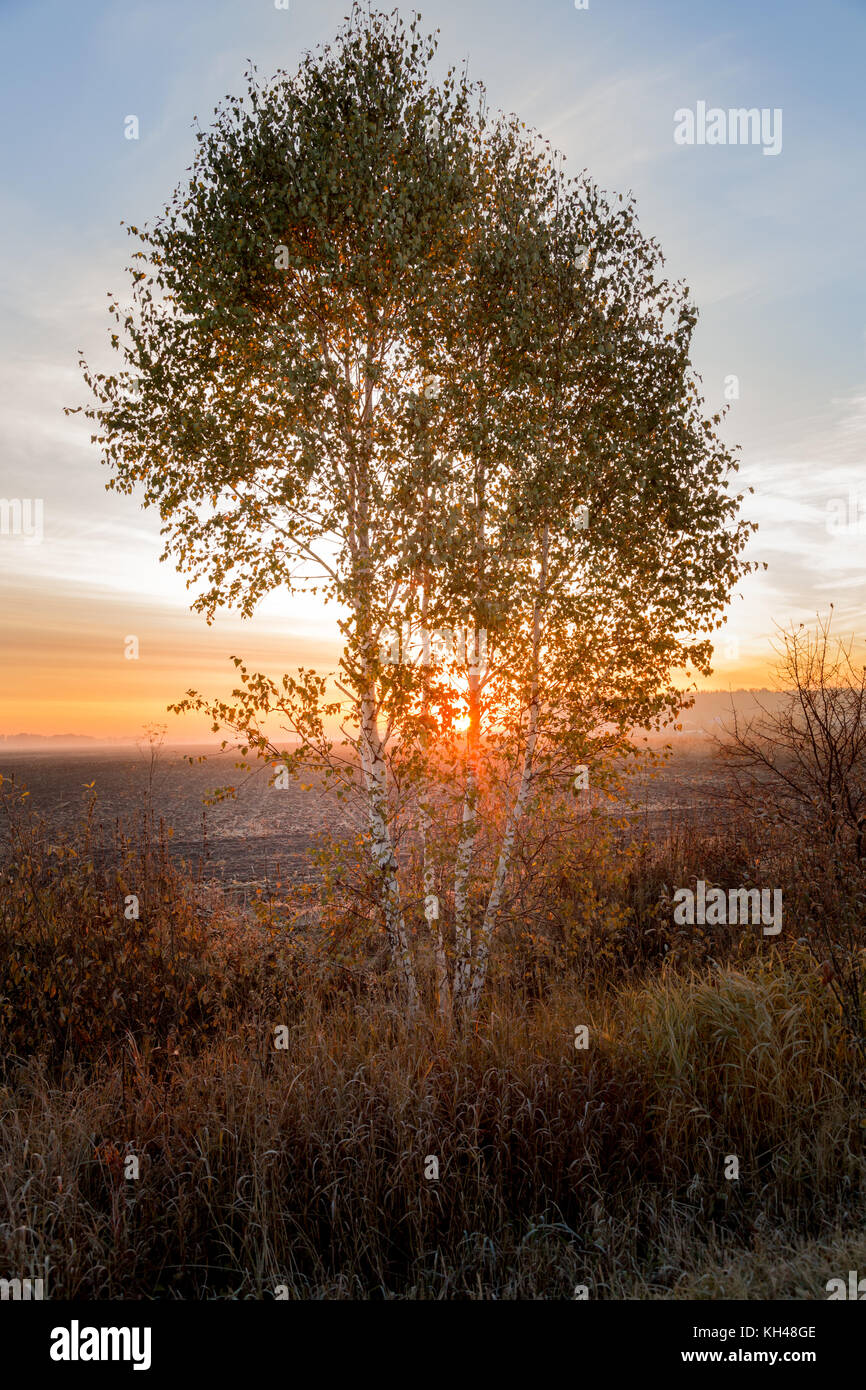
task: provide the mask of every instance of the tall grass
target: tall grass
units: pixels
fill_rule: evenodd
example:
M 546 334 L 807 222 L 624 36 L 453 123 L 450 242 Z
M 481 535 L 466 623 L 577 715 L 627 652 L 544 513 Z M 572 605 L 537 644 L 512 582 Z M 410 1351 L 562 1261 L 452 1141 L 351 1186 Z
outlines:
M 694 835 L 615 854 L 577 845 L 551 865 L 550 929 L 534 948 L 511 922 L 483 1013 L 472 1028 L 449 1033 L 433 1018 L 410 1030 L 369 958 L 325 964 L 316 933 L 331 942 L 327 903 L 318 929 L 307 911 L 302 932 L 287 900 L 242 918 L 168 863 L 152 840 L 134 875 L 149 902 L 141 923 L 128 923 L 116 906 L 125 857 L 143 849 L 123 839 L 118 856 L 56 853 L 32 822 L 27 853 L 3 881 L 0 1022 L 8 1058 L 0 1087 L 0 1273 L 45 1277 L 54 1298 L 272 1297 L 279 1288 L 292 1298 L 571 1298 L 580 1284 L 595 1298 L 824 1297 L 824 1283 L 863 1259 L 864 1107 L 858 1048 L 804 934 L 789 920 L 782 941 L 767 941 L 754 929 L 683 942 L 658 901 L 694 870 L 722 878 L 725 844 Z M 38 986 L 53 969 L 68 1017 L 59 1031 Z M 114 988 L 120 992 L 98 1037 L 90 1024 Z M 742 836 L 727 843 L 729 872 L 742 872 Z M 154 1014 L 153 975 L 169 1001 Z M 575 1027 L 589 1028 L 589 1047 L 575 1048 Z M 129 1154 L 140 1159 L 140 1177 L 124 1176 Z M 729 1155 L 739 1160 L 739 1179 L 724 1176 Z M 287 1026 L 288 1048 L 274 1047 L 277 1026 Z M 431 1155 L 439 1161 L 438 1180 L 424 1176 Z

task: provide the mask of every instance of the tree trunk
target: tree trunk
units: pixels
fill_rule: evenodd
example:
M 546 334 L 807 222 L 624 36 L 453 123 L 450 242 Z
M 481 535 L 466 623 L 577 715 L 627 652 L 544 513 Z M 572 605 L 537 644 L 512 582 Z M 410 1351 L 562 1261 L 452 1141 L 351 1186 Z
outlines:
M 509 813 L 492 886 L 478 938 L 472 982 L 465 1000 L 466 1011 L 472 1013 L 476 1010 L 486 981 L 489 958 L 490 942 L 496 923 L 512 858 L 517 828 L 524 812 L 532 777 L 532 763 L 537 742 L 538 702 L 536 697 L 530 711 L 530 721 L 520 783 L 515 801 Z
M 391 956 L 410 1017 L 414 1017 L 418 1010 L 418 993 L 414 967 L 403 915 L 396 860 L 388 822 L 386 766 L 382 757 L 373 697 L 369 694 L 363 698 L 361 737 L 362 765 L 365 779 L 373 864 L 380 878 L 382 906 Z
M 547 586 L 549 558 L 549 528 L 546 523 L 543 532 L 541 566 L 538 592 L 534 601 L 530 706 L 526 744 L 517 795 L 508 816 L 493 882 L 478 937 L 474 969 L 464 1007 L 469 1014 L 477 1009 L 486 980 L 489 961 L 490 942 L 497 920 L 511 863 L 517 828 L 524 812 L 532 780 L 534 757 L 538 739 L 538 728 L 541 704 L 539 674 L 542 633 L 542 614 Z
M 469 919 L 469 882 L 478 830 L 478 768 L 480 748 L 480 674 L 476 671 L 469 673 L 469 701 L 470 723 L 467 733 L 468 758 L 461 830 L 455 861 L 454 886 L 455 938 L 456 955 L 454 993 L 455 1005 L 460 1006 L 469 987 L 471 972 L 471 925 Z
M 448 966 L 443 933 L 441 907 L 435 892 L 435 872 L 430 855 L 430 841 L 432 829 L 432 820 L 427 805 L 422 801 L 420 808 L 420 832 L 422 844 L 425 917 L 429 924 L 433 941 L 437 998 L 437 1010 L 444 1023 L 450 1022 L 452 1006 Z

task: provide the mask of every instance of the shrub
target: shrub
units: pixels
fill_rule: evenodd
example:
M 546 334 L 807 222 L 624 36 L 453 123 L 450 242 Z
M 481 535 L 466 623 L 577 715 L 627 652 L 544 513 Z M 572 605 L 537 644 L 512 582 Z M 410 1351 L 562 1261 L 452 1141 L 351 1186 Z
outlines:
M 50 840 L 43 822 L 26 810 L 26 796 L 7 783 L 1 790 L 10 850 L 0 881 L 0 1039 L 5 1053 L 23 1057 L 39 1053 L 53 1066 L 94 1057 L 129 1036 L 153 1049 L 166 1050 L 183 1040 L 185 1048 L 209 1034 L 249 989 L 256 972 L 250 968 L 254 955 L 241 949 L 241 932 L 199 882 L 169 860 L 166 828 L 145 822 L 134 839 L 117 827 L 109 844 L 94 827 L 93 804 L 84 823 L 70 837 Z M 138 900 L 138 917 L 133 916 L 131 895 Z

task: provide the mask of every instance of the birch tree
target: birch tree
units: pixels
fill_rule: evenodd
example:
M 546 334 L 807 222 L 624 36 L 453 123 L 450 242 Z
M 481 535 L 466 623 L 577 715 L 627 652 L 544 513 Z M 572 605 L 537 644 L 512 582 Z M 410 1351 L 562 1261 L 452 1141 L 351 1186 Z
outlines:
M 262 84 L 251 71 L 246 98 L 227 98 L 210 129 L 199 132 L 191 175 L 153 227 L 128 229 L 140 246 L 132 258 L 133 304 L 110 306 L 119 326 L 111 341 L 123 361 L 118 373 L 83 370 L 98 402 L 88 411 L 113 474 L 109 485 L 126 492 L 143 487 L 144 504 L 158 506 L 169 553 L 201 588 L 193 606 L 212 619 L 218 605 L 235 604 L 246 617 L 271 589 L 311 590 L 342 606 L 345 647 L 339 679 L 349 701 L 347 730 L 362 770 L 371 849 L 393 961 L 410 1012 L 418 1004 L 391 834 L 385 747 L 405 691 L 392 679 L 384 697 L 380 687 L 380 638 L 401 614 L 411 590 L 410 526 L 419 497 L 414 438 L 424 428 L 426 457 L 434 456 L 414 340 L 433 297 L 444 295 L 459 263 L 466 209 L 473 197 L 468 132 L 471 89 L 452 70 L 434 87 L 427 77 L 435 43 L 399 20 L 354 12 L 333 46 L 305 59 L 297 73 Z M 327 751 L 317 702 L 324 691 L 313 672 L 301 672 L 280 693 L 312 753 Z M 248 728 L 249 742 L 264 752 L 269 741 L 260 726 Z
M 626 736 L 634 726 L 657 727 L 674 718 L 684 702 L 673 673 L 710 671 L 712 631 L 735 583 L 750 567 L 741 554 L 753 526 L 737 518 L 743 498 L 728 486 L 737 465 L 715 433 L 721 418 L 706 419 L 688 353 L 696 317 L 685 287 L 665 280 L 659 246 L 639 232 L 633 203 L 604 196 L 587 177 L 568 180 L 559 161 L 511 120 L 485 132 L 486 210 L 467 254 L 468 270 L 436 329 L 452 460 L 433 582 L 437 610 L 457 615 L 473 638 L 484 632 L 485 665 L 454 671 L 465 691 L 468 718 L 453 890 L 455 1004 L 474 1013 L 485 985 L 492 938 L 503 908 L 517 834 L 535 799 L 567 784 L 579 766 L 598 779 L 605 758 L 634 751 Z M 478 857 L 482 780 L 486 794 L 498 792 L 501 838 Z
M 159 509 L 169 554 L 200 589 L 193 605 L 211 621 L 220 606 L 234 604 L 247 617 L 272 589 L 311 590 L 339 607 L 344 649 L 334 687 L 315 670 L 271 679 L 235 659 L 240 681 L 230 701 L 211 701 L 192 691 L 175 708 L 204 708 L 248 749 L 291 767 L 318 766 L 345 794 L 361 794 L 384 931 L 407 1014 L 419 1010 L 419 979 L 396 833 L 410 814 L 422 843 L 423 921 L 429 927 L 441 1016 L 478 1008 L 521 825 L 538 799 L 573 767 L 621 747 L 628 727 L 668 717 L 679 705 L 674 668 L 709 669 L 711 627 L 745 565 L 739 557 L 748 531 L 727 482 L 733 463 L 705 416 L 687 354 L 695 317 L 684 288 L 663 279 L 659 249 L 639 233 L 633 205 L 606 199 L 587 178 L 567 181 L 558 158 L 514 117 L 499 117 L 454 69 L 433 81 L 434 41 L 400 19 L 354 11 L 334 44 L 264 84 L 251 72 L 245 98 L 228 98 L 198 141 L 190 176 L 151 228 L 133 228 L 132 303 L 111 302 L 118 372 L 83 369 L 96 401 L 88 410 L 114 486 Z M 449 892 L 436 892 L 434 845 L 453 844 Z M 289 756 L 275 743 L 274 715 L 297 742 Z

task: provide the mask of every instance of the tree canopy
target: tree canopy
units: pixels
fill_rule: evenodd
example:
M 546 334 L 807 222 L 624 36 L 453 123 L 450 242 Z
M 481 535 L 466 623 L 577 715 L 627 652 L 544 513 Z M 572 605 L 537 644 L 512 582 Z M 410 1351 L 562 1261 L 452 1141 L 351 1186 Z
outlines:
M 322 673 L 303 670 L 276 680 L 245 669 L 231 704 L 188 696 L 259 752 L 277 751 L 266 721 L 276 711 L 299 740 L 297 760 L 317 763 L 354 789 L 360 764 L 372 854 L 392 956 L 409 1009 L 418 1007 L 418 987 L 395 847 L 394 820 L 411 803 L 427 845 L 437 816 L 458 818 L 450 893 L 433 893 L 432 869 L 425 872 L 440 999 L 477 1007 L 517 829 L 535 797 L 576 763 L 593 767 L 605 751 L 621 747 L 628 728 L 671 719 L 682 703 L 674 672 L 710 670 L 712 629 L 747 563 L 741 557 L 750 529 L 728 484 L 735 464 L 706 413 L 689 355 L 696 315 L 685 287 L 663 278 L 660 247 L 640 232 L 633 201 L 603 194 L 587 175 L 567 179 L 562 158 L 516 118 L 490 113 L 482 89 L 453 69 L 435 78 L 436 41 L 412 22 L 355 9 L 334 43 L 265 83 L 250 71 L 245 97 L 228 97 L 198 141 L 190 174 L 152 227 L 133 228 L 132 303 L 112 302 L 119 372 L 83 371 L 96 399 L 89 410 L 114 486 L 160 509 L 168 554 L 199 588 L 194 606 L 211 618 L 226 603 L 249 615 L 271 589 L 312 589 L 340 607 L 344 648 L 333 696 Z M 501 837 L 480 891 L 479 801 L 496 786 L 504 808 Z

